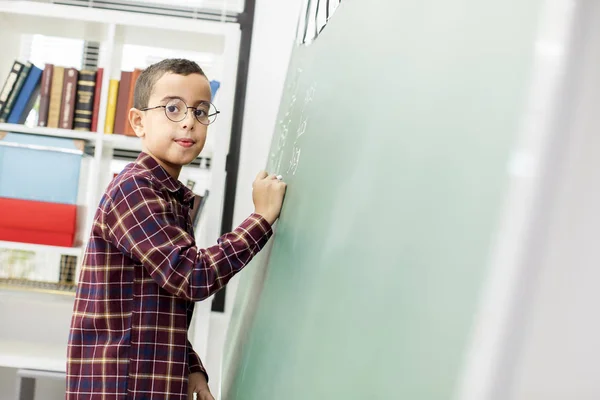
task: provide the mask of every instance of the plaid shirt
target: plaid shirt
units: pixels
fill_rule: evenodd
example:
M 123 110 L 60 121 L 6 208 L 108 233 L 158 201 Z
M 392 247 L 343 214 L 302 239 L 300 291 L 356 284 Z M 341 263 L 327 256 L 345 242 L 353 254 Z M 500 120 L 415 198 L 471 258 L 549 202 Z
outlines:
M 72 318 L 67 357 L 67 399 L 187 399 L 187 376 L 194 371 L 206 373 L 201 361 L 186 337 L 196 302 L 208 298 L 220 289 L 260 251 L 272 234 L 271 227 L 260 215 L 253 214 L 231 233 L 219 238 L 218 245 L 201 250 L 195 244 L 190 211 L 194 198 L 193 193 L 170 175 L 151 157 L 142 153 L 135 163 L 130 164 L 111 182 L 101 200 L 94 219 L 91 235 L 83 261 Z

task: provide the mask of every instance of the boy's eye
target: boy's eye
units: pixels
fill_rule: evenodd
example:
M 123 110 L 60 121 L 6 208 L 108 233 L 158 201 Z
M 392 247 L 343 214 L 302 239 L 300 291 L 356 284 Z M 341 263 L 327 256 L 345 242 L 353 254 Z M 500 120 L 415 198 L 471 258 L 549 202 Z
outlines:
M 194 113 L 196 117 L 201 118 L 206 117 L 207 115 L 207 110 L 202 109 L 198 108 L 199 109 L 196 109 Z
M 167 112 L 171 113 L 175 113 L 179 112 L 179 109 L 177 105 L 167 105 L 166 108 Z

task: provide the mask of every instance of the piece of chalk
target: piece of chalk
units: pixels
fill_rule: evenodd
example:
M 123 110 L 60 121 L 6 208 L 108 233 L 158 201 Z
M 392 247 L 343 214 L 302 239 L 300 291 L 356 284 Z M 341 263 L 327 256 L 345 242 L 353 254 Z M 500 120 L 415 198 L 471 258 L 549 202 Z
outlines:
M 276 177 L 278 180 L 282 180 L 284 178 L 280 175 L 276 175 L 278 176 Z

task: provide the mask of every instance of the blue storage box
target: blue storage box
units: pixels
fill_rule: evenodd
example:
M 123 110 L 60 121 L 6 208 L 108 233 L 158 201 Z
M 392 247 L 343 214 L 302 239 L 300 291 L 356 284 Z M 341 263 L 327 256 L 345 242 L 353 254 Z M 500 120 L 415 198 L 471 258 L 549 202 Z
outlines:
M 77 199 L 81 165 L 84 152 L 84 141 L 62 138 L 38 136 L 8 132 L 0 132 L 0 197 L 68 204 L 77 204 Z

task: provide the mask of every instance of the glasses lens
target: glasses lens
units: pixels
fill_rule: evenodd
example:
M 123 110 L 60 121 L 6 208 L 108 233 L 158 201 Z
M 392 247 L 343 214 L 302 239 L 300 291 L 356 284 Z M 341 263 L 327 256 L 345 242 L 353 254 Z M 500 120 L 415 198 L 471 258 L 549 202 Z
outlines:
M 165 107 L 165 111 L 166 115 L 171 121 L 178 122 L 184 119 L 187 112 L 187 107 L 184 102 L 179 99 L 173 99 L 168 102 Z
M 196 118 L 201 124 L 208 125 L 212 124 L 216 119 L 218 113 L 215 106 L 211 103 L 201 103 L 195 111 Z

